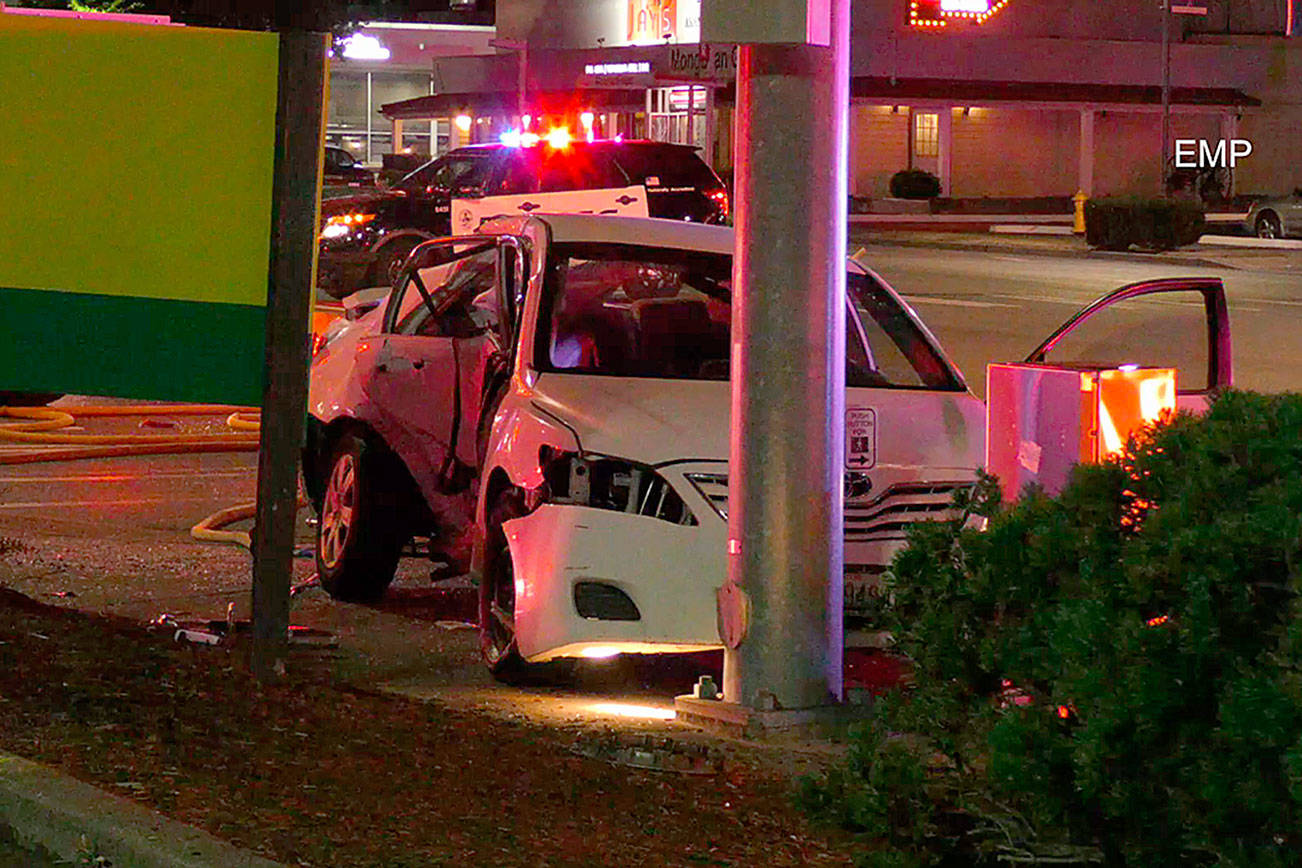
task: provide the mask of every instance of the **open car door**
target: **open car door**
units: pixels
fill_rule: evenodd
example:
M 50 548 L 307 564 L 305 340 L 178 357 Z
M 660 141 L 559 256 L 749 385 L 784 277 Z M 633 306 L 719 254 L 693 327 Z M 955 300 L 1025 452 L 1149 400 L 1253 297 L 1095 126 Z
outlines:
M 1234 385 L 1230 330 L 1224 286 L 1220 278 L 1174 278 L 1139 282 L 1124 286 L 1092 302 L 1058 328 L 1026 358 L 1025 362 L 1038 364 L 1175 367 L 1177 374 L 1177 408 L 1184 411 L 1205 412 L 1216 392 Z
M 497 237 L 474 236 L 461 239 L 428 242 L 414 250 L 387 304 L 381 333 L 358 350 L 359 383 L 375 409 L 372 422 L 388 446 L 401 457 L 422 491 L 457 491 L 468 485 L 467 469 L 472 469 L 475 429 L 486 361 L 502 350 L 498 284 L 503 245 Z

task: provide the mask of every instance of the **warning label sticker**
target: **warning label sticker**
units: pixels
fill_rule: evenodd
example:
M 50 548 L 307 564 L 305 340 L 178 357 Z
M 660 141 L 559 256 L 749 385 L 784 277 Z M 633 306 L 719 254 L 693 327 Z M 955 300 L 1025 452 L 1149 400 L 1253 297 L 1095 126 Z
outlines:
M 846 423 L 845 446 L 846 451 L 845 464 L 847 468 L 856 470 L 869 469 L 875 466 L 876 452 L 876 411 L 871 408 L 846 408 Z

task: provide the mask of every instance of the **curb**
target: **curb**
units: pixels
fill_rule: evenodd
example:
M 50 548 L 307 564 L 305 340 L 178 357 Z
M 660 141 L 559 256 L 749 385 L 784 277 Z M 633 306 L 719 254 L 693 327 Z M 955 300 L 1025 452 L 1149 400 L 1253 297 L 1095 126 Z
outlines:
M 1071 224 L 1073 215 L 1053 214 L 939 214 L 902 212 L 898 213 L 848 214 L 848 224 L 866 226 L 877 224 L 884 226 L 901 223 L 934 224 L 939 225 L 952 224 Z
M 989 236 L 991 240 L 965 243 L 928 239 L 924 240 L 897 237 L 856 239 L 855 244 L 868 248 L 877 247 L 913 248 L 1060 258 L 1068 257 L 1080 259 L 1124 261 L 1146 264 L 1176 265 L 1203 268 L 1238 270 L 1237 265 L 1194 256 L 1183 256 L 1178 259 L 1162 258 L 1164 254 L 1102 251 L 1087 249 L 1064 249 L 1056 247 L 1039 247 L 1017 244 L 1018 236 L 981 233 Z M 1053 236 L 1038 236 L 1037 240 L 1051 241 Z M 1021 238 L 1026 238 L 1026 234 L 1020 233 Z
M 0 752 L 0 824 L 12 829 L 19 846 L 39 846 L 60 859 L 74 861 L 85 856 L 88 846 L 93 855 L 106 857 L 115 868 L 284 868 L 279 864 L 220 840 L 195 827 L 168 818 L 127 799 L 86 784 L 52 768 Z
M 1266 239 L 1253 237 L 1206 235 L 1199 237 L 1199 244 L 1224 247 L 1278 250 L 1302 250 L 1302 240 L 1284 239 Z

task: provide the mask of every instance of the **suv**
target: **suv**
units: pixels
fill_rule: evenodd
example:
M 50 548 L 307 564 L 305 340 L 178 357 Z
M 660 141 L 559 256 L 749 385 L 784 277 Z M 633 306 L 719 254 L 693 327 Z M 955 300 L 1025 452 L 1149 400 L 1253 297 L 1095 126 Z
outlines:
M 553 137 L 520 145 L 494 144 L 461 147 L 414 170 L 389 190 L 329 200 L 323 203 L 318 284 L 330 295 L 339 299 L 362 287 L 392 284 L 406 256 L 417 244 L 435 237 L 471 232 L 486 218 L 547 211 L 669 218 L 704 223 L 724 223 L 728 216 L 728 197 L 722 182 L 691 146 L 645 141 L 568 141 Z
M 323 181 L 326 186 L 345 186 L 349 187 L 374 186 L 375 180 L 373 173 L 367 169 L 348 151 L 340 147 L 325 146 L 323 156 Z

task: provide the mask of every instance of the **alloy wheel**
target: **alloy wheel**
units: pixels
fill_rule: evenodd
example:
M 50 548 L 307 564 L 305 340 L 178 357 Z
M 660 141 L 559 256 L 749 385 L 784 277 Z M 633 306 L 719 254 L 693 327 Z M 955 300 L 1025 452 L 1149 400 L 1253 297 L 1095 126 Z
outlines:
M 343 557 L 353 525 L 357 501 L 357 478 L 355 457 L 350 454 L 342 454 L 334 464 L 325 493 L 320 520 L 320 554 L 322 562 L 325 566 L 332 568 L 338 565 Z

